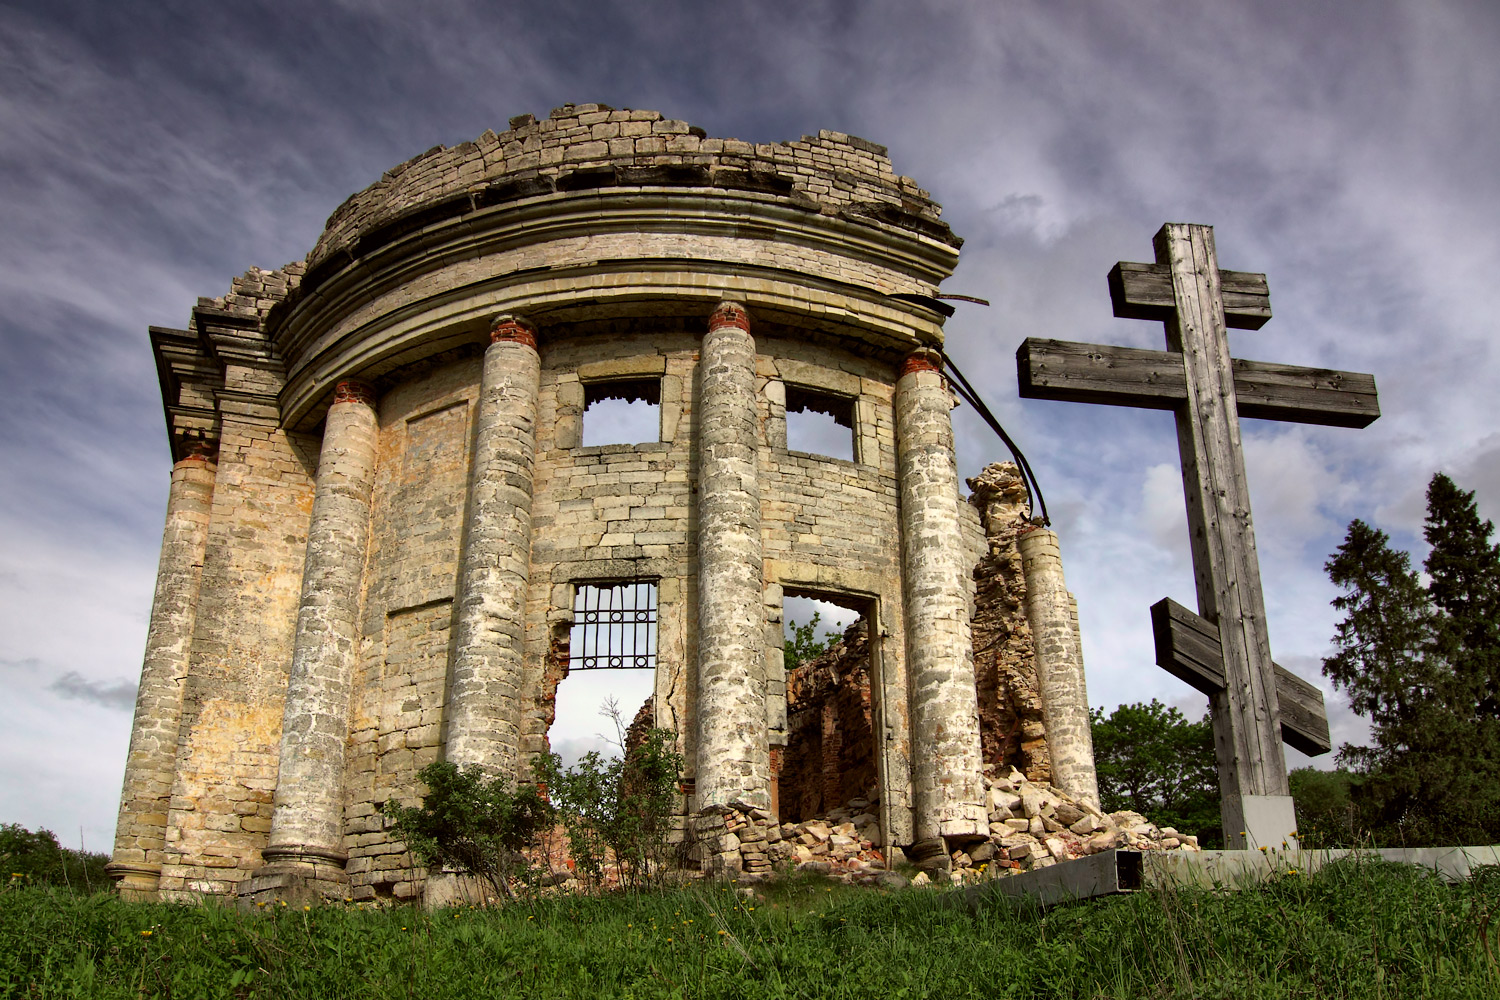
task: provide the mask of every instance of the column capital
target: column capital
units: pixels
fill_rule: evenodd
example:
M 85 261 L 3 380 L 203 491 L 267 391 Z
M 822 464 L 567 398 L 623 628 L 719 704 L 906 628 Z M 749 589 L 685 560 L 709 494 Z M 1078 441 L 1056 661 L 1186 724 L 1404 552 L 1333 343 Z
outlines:
M 750 333 L 750 321 L 749 314 L 743 304 L 733 300 L 723 300 L 716 307 L 709 319 L 708 328 L 712 330 L 727 326 L 732 326 Z
M 903 360 L 898 378 L 914 373 L 929 371 L 940 374 L 942 370 L 942 357 L 938 352 L 929 348 L 921 348 L 907 355 Z
M 374 386 L 367 382 L 355 379 L 348 379 L 337 382 L 334 389 L 333 403 L 359 402 L 371 407 L 374 406 L 376 396 Z
M 536 350 L 537 346 L 537 327 L 525 318 L 517 314 L 501 314 L 496 316 L 492 323 L 490 333 L 490 343 L 510 342 L 522 344 Z

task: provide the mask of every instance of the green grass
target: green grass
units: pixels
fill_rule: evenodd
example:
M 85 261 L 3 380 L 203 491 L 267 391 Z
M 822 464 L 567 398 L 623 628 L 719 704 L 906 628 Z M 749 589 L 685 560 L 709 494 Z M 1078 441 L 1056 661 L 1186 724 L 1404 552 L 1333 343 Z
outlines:
M 1489 919 L 1500 910 L 1500 878 L 1478 878 L 1454 886 L 1403 866 L 1361 862 L 1334 865 L 1313 876 L 1285 875 L 1257 891 L 1227 892 L 1196 890 L 1155 891 L 1026 913 L 997 906 L 970 913 L 944 892 L 916 890 L 887 894 L 798 879 L 746 898 L 721 886 L 655 895 L 564 898 L 488 911 L 361 910 L 336 906 L 246 913 L 226 907 L 125 904 L 105 895 L 81 897 L 30 886 L 0 890 L 0 997 L 379 997 L 689 997 L 693 998 L 982 997 L 1383 997 L 1500 998 L 1500 970 L 1485 951 L 1497 935 Z

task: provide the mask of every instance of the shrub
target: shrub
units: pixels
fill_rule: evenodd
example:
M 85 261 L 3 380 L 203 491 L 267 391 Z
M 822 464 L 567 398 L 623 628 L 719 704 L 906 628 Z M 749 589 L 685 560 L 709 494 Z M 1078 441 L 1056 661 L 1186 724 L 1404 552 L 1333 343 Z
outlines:
M 504 779 L 490 779 L 480 766 L 458 767 L 450 762 L 440 761 L 425 766 L 417 775 L 428 787 L 420 806 L 406 807 L 389 800 L 381 805 L 381 812 L 393 821 L 394 830 L 416 857 L 431 870 L 450 867 L 483 879 L 499 897 L 515 898 L 514 879 L 527 865 L 522 850 L 534 841 L 538 831 L 551 823 L 552 809 L 532 785 L 523 785 L 512 791 Z
M 596 751 L 588 753 L 573 767 L 564 769 L 557 754 L 539 755 L 534 764 L 535 773 L 546 785 L 550 799 L 566 831 L 575 868 L 581 878 L 599 882 L 610 853 L 618 866 L 622 884 L 636 887 L 661 881 L 671 859 L 671 820 L 677 801 L 682 759 L 675 749 L 675 736 L 670 730 L 651 728 L 638 743 L 628 745 L 624 732 L 619 731 L 622 758 L 605 758 Z M 620 731 L 618 711 L 611 713 Z

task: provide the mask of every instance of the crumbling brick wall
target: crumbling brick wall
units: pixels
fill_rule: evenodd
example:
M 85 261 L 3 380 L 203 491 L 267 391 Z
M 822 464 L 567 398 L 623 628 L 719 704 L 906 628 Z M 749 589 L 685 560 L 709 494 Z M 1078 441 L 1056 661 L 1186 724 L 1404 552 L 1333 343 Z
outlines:
M 995 462 L 967 482 L 973 492 L 969 501 L 979 510 L 989 547 L 973 570 L 976 588 L 972 633 L 985 767 L 1003 775 L 1010 766 L 1020 770 L 1032 781 L 1050 781 L 1050 770 L 1031 634 L 1025 611 L 1025 583 L 1017 539 L 1030 520 L 1029 497 L 1015 464 Z
M 996 463 L 968 482 L 986 537 L 986 549 L 974 568 L 975 600 L 971 625 L 984 764 L 991 773 L 1006 774 L 1012 766 L 1034 781 L 1050 781 L 1050 767 L 1030 630 L 1025 613 L 1025 581 L 1016 540 L 1031 518 L 1026 489 L 1013 463 Z M 871 718 L 869 643 L 863 619 L 824 653 L 800 664 L 788 673 L 788 743 L 781 757 L 778 790 L 780 820 L 795 822 L 825 815 L 878 784 Z
M 842 638 L 822 654 L 798 665 L 788 676 L 788 742 L 782 757 L 778 783 L 779 819 L 793 822 L 824 815 L 879 786 L 873 733 L 868 631 L 863 618 L 848 629 Z

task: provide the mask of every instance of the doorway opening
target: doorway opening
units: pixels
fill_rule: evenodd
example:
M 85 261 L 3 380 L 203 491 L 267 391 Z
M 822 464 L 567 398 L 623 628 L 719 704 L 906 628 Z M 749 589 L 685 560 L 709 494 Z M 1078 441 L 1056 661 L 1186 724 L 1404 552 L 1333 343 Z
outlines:
M 880 770 L 875 735 L 877 702 L 872 683 L 879 640 L 874 601 L 867 598 L 787 588 L 783 609 L 787 673 L 787 743 L 780 756 L 777 790 L 779 817 L 783 822 L 799 822 L 818 817 L 855 821 L 862 835 L 877 841 L 876 808 L 880 792 Z

